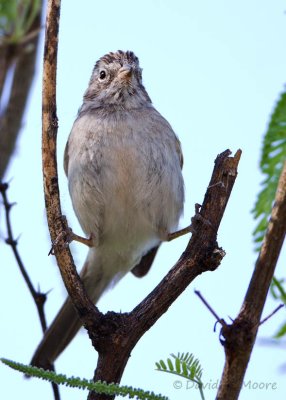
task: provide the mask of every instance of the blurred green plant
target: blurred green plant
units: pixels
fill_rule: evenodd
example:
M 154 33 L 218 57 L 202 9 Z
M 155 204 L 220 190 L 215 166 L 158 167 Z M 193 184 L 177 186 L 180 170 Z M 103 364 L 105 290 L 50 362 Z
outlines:
M 260 163 L 260 168 L 264 176 L 264 179 L 261 185 L 262 187 L 253 210 L 254 218 L 258 220 L 258 224 L 254 232 L 254 240 L 258 245 L 257 249 L 259 250 L 264 236 L 265 234 L 273 203 L 279 179 L 283 165 L 286 159 L 286 91 L 281 96 L 271 117 L 269 125 L 263 141 L 262 155 Z
M 253 234 L 257 252 L 259 251 L 266 231 L 276 193 L 278 182 L 286 157 L 286 92 L 284 91 L 280 96 L 272 115 L 270 119 L 269 125 L 263 141 L 262 154 L 260 164 L 260 168 L 264 178 L 261 185 L 261 189 L 258 195 L 253 211 L 254 218 L 259 220 Z M 278 279 L 274 277 L 272 282 L 271 293 L 275 299 L 286 304 L 286 296 L 285 283 L 283 279 Z M 286 322 L 278 331 L 275 335 L 276 339 L 286 335 Z
M 0 44 L 6 43 L 11 44 L 15 44 L 21 41 L 26 34 L 30 28 L 34 20 L 40 9 L 41 5 L 41 0 L 0 0 Z

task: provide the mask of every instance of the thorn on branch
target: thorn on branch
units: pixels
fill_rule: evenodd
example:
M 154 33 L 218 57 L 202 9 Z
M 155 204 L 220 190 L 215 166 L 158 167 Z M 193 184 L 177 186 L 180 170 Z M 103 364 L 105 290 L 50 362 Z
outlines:
M 47 294 L 46 293 L 36 292 L 35 299 L 36 304 L 43 306 L 47 298 Z
M 228 326 L 227 325 L 225 321 L 221 318 L 218 315 L 209 304 L 201 294 L 198 290 L 194 290 L 195 293 L 200 299 L 217 320 L 215 326 L 216 328 L 216 324 L 219 323 L 224 327 Z
M 14 206 L 18 203 L 14 202 L 12 203 L 8 203 L 7 206 L 8 211 L 10 211 L 12 208 Z
M 18 245 L 18 241 L 11 238 L 7 238 L 5 241 L 5 243 L 13 247 Z
M 4 183 L 0 182 L 0 191 L 2 194 L 6 192 L 9 186 L 8 183 Z

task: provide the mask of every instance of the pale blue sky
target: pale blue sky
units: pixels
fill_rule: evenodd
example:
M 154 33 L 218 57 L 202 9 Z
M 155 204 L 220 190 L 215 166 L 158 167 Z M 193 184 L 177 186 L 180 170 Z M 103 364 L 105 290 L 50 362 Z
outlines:
M 58 76 L 59 165 L 63 207 L 70 224 L 76 232 L 81 233 L 72 211 L 62 165 L 64 146 L 95 62 L 102 54 L 119 49 L 134 51 L 139 58 L 143 71 L 144 83 L 155 106 L 169 121 L 181 140 L 185 159 L 184 172 L 186 191 L 185 214 L 180 226 L 186 226 L 194 212 L 194 203 L 201 202 L 211 174 L 216 155 L 228 147 L 234 152 L 240 147 L 243 151 L 238 177 L 218 235 L 219 244 L 228 252 L 217 272 L 206 273 L 199 277 L 136 346 L 121 382 L 168 395 L 172 400 L 199 399 L 198 391 L 185 388 L 173 389 L 174 377 L 154 371 L 154 362 L 176 351 L 191 351 L 199 358 L 204 369 L 203 380 L 207 383 L 215 383 L 220 377 L 224 362 L 224 351 L 218 339 L 218 332 L 213 333 L 214 319 L 194 294 L 194 288 L 199 289 L 222 318 L 235 317 L 241 305 L 253 268 L 256 256 L 253 251 L 252 234 L 255 224 L 250 213 L 262 178 L 258 168 L 262 138 L 275 103 L 285 83 L 286 59 L 285 45 L 286 33 L 286 5 L 284 1 L 239 1 L 148 0 L 141 2 L 123 0 L 104 2 L 88 0 L 83 2 L 63 1 L 61 17 Z M 10 181 L 9 200 L 18 204 L 13 209 L 12 216 L 15 235 L 21 234 L 19 251 L 35 285 L 39 284 L 43 291 L 51 289 L 46 308 L 47 317 L 50 322 L 65 298 L 65 290 L 62 284 L 53 258 L 47 256 L 50 246 L 46 225 L 42 187 L 40 146 L 41 132 L 41 66 L 39 66 L 37 76 L 14 159 L 5 178 Z M 6 277 L 0 281 L 2 304 L 1 311 L 0 356 L 27 363 L 42 335 L 35 308 L 9 248 L 1 241 L 1 267 Z M 188 237 L 163 246 L 152 270 L 142 281 L 128 275 L 113 291 L 108 292 L 99 303 L 100 310 L 128 311 L 147 295 L 176 261 L 186 245 Z M 285 352 L 280 348 L 269 348 L 256 345 L 244 383 L 277 383 L 277 389 L 242 389 L 240 400 L 282 399 L 286 393 L 286 381 L 279 368 L 285 361 Z M 58 372 L 88 377 L 92 377 L 96 356 L 83 330 L 59 359 L 56 366 Z M 26 380 L 19 374 L 0 364 L 1 398 L 52 399 L 49 384 L 35 380 Z M 260 328 L 260 338 L 271 336 L 286 316 L 283 310 Z M 86 392 L 61 388 L 62 400 L 86 399 Z M 81 266 L 86 253 L 84 246 L 74 243 L 72 247 L 77 266 Z M 269 298 L 263 315 L 270 313 L 277 305 Z M 285 275 L 285 264 L 280 261 L 276 275 Z M 214 399 L 216 390 L 206 389 L 206 399 Z M 1 237 L 6 235 L 1 221 Z

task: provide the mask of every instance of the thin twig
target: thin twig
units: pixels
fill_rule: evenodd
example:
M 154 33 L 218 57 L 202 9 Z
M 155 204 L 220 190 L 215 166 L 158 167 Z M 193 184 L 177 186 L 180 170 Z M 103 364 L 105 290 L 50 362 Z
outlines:
M 260 326 L 270 319 L 270 318 L 282 308 L 285 306 L 282 302 L 278 307 L 275 308 L 273 312 L 272 312 L 266 317 L 261 321 L 260 320 L 259 326 Z
M 194 292 L 200 299 L 208 309 L 213 315 L 216 319 L 221 325 L 225 326 L 227 325 L 223 319 L 218 316 L 218 315 L 209 304 L 201 294 L 198 290 L 195 290 Z
M 44 309 L 45 302 L 47 298 L 47 294 L 42 293 L 36 290 L 35 289 L 27 272 L 23 262 L 17 248 L 18 242 L 13 235 L 12 226 L 10 216 L 11 209 L 14 204 L 9 202 L 7 197 L 8 183 L 0 183 L 0 190 L 2 197 L 5 211 L 5 215 L 7 231 L 7 236 L 6 243 L 11 247 L 21 273 L 32 297 L 36 306 L 38 313 L 43 333 L 46 331 L 47 327 L 46 319 Z M 54 395 L 54 400 L 60 400 L 60 396 L 59 392 L 58 385 L 52 383 L 52 387 Z M 54 366 L 52 364 L 50 369 L 54 370 Z
M 14 204 L 9 203 L 7 195 L 8 185 L 7 183 L 0 183 L 0 191 L 3 199 L 3 203 L 5 211 L 6 224 L 7 228 L 7 236 L 6 243 L 11 246 L 13 253 L 15 257 L 21 273 L 26 283 L 32 297 L 36 305 L 43 333 L 47 328 L 46 320 L 44 312 L 44 304 L 46 300 L 46 294 L 36 291 L 27 272 L 18 250 L 17 246 L 18 242 L 14 238 L 12 230 L 12 226 L 10 216 L 10 212 Z

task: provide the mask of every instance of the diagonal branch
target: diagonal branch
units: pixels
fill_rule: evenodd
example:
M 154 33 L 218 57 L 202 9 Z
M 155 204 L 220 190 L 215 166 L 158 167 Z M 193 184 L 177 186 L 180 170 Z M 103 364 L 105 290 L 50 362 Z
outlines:
M 9 203 L 7 195 L 8 184 L 0 182 L 0 191 L 3 199 L 3 203 L 5 211 L 6 224 L 7 230 L 7 236 L 6 243 L 11 246 L 14 255 L 20 270 L 37 308 L 42 329 L 43 333 L 47 328 L 46 320 L 44 310 L 44 305 L 47 297 L 46 294 L 36 291 L 27 272 L 23 262 L 17 248 L 18 241 L 14 238 L 13 234 L 11 221 L 10 216 L 10 212 L 13 204 Z
M 217 232 L 234 183 L 237 175 L 237 168 L 241 153 L 240 149 L 233 157 L 229 157 L 231 151 L 227 150 L 217 157 L 213 173 L 200 212 L 193 219 L 194 232 L 186 249 L 176 264 L 151 293 L 129 314 L 118 314 L 110 312 L 105 315 L 97 332 L 103 330 L 97 337 L 91 336 L 94 346 L 99 352 L 99 358 L 94 380 L 104 380 L 108 382 L 120 382 L 121 377 L 132 350 L 147 330 L 151 328 L 160 317 L 167 311 L 170 306 L 192 281 L 203 272 L 215 270 L 219 265 L 225 253 L 217 244 Z M 106 400 L 107 396 L 91 393 L 88 400 Z
M 46 331 L 47 327 L 46 319 L 44 310 L 44 306 L 47 298 L 46 294 L 36 290 L 33 284 L 25 267 L 21 257 L 18 250 L 18 241 L 14 238 L 10 216 L 10 214 L 13 204 L 8 201 L 7 192 L 8 188 L 8 184 L 0 182 L 0 192 L 2 196 L 5 211 L 5 215 L 7 231 L 7 236 L 6 243 L 11 246 L 14 255 L 24 280 L 27 286 L 36 306 L 38 313 L 43 333 Z M 60 396 L 58 387 L 55 383 L 51 383 L 54 395 L 54 400 L 60 400 Z M 50 369 L 54 370 L 54 366 L 52 364 Z
M 176 264 L 154 290 L 130 313 L 121 314 L 110 312 L 104 315 L 98 311 L 89 298 L 78 275 L 69 249 L 65 246 L 55 246 L 54 251 L 61 274 L 70 297 L 92 341 L 94 348 L 100 353 L 94 379 L 100 379 L 109 382 L 120 382 L 121 377 L 132 350 L 142 336 L 160 317 L 193 280 L 203 272 L 215 270 L 219 265 L 225 253 L 217 245 L 217 233 L 228 201 L 237 175 L 237 169 L 241 154 L 239 149 L 234 157 L 230 157 L 231 152 L 227 150 L 218 156 L 215 162 L 214 170 L 201 209 L 193 219 L 194 232 L 184 253 Z M 56 156 L 57 119 L 56 108 L 56 74 L 57 52 L 60 6 L 60 0 L 48 0 L 44 58 L 43 85 L 43 112 L 42 147 L 44 187 L 48 222 L 51 238 L 53 242 L 67 229 L 67 224 L 61 213 Z M 88 398 L 100 400 L 112 398 L 91 392 Z
M 254 344 L 256 337 L 262 312 L 273 275 L 286 233 L 286 161 L 279 180 L 274 204 L 267 230 L 260 253 L 257 260 L 250 284 L 239 314 L 232 325 L 222 328 L 222 334 L 225 338 L 225 347 L 226 359 L 223 374 L 217 396 L 217 400 L 233 400 L 237 399 L 242 386 L 243 380 Z

